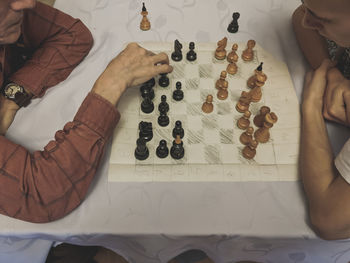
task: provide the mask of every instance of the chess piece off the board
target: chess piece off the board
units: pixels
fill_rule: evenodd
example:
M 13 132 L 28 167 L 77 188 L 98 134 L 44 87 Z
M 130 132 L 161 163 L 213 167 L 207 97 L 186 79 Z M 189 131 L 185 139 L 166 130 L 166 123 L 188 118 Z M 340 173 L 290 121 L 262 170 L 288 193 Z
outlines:
M 148 13 L 144 3 L 143 2 L 142 13 L 141 11 L 142 19 L 140 25 L 140 29 L 144 31 L 150 30 L 151 26 L 150 22 L 147 17 Z
M 249 121 L 251 114 L 252 113 L 248 110 L 246 111 L 245 111 L 243 116 L 239 119 L 238 118 L 237 124 L 238 128 L 242 129 L 244 130 L 248 128 L 250 124 L 250 119 Z
M 144 160 L 148 158 L 149 156 L 149 151 L 146 145 L 146 143 L 145 139 L 141 137 L 142 138 L 138 138 L 136 143 L 137 145 L 135 150 L 134 155 L 137 160 Z
M 242 153 L 243 157 L 249 160 L 254 158 L 256 154 L 256 149 L 258 145 L 258 143 L 257 141 L 253 139 L 254 140 L 250 140 L 249 144 L 243 148 Z
M 227 74 L 227 72 L 225 71 L 221 71 L 220 78 L 217 80 L 215 85 L 216 89 L 224 88 L 228 88 L 228 81 L 226 80 Z
M 156 155 L 160 158 L 165 158 L 167 157 L 169 153 L 169 148 L 168 150 L 167 144 L 165 140 L 161 140 L 159 143 L 159 144 L 156 150 Z
M 238 22 L 238 18 L 239 20 L 240 14 L 238 12 L 234 12 L 232 16 L 232 21 L 228 26 L 227 31 L 231 33 L 235 33 L 238 32 L 239 27 Z
M 226 49 L 225 49 L 227 45 L 227 37 L 224 37 L 223 39 L 217 42 L 217 47 L 215 53 L 215 58 L 219 60 L 222 60 L 226 58 Z
M 250 141 L 253 139 L 253 135 L 254 131 L 253 126 L 252 128 L 251 126 L 247 128 L 246 131 L 245 131 L 241 134 L 240 139 L 239 137 L 241 143 L 244 145 L 249 145 Z
M 247 48 L 242 52 L 242 56 L 241 56 L 244 61 L 252 61 L 254 58 L 254 52 L 253 48 L 255 47 L 256 43 L 254 40 L 248 40 L 247 44 Z
M 248 92 L 244 91 L 242 91 L 241 96 L 238 101 L 236 105 L 236 110 L 241 113 L 245 113 L 244 112 L 249 110 L 249 108 L 251 101 L 250 94 Z
M 206 101 L 203 103 L 202 107 L 202 111 L 205 113 L 210 113 L 212 112 L 214 107 L 212 101 L 213 103 L 213 96 L 211 95 L 207 95 Z
M 267 113 L 265 116 L 265 120 L 263 126 L 256 131 L 255 131 L 254 135 L 255 139 L 256 140 L 260 143 L 266 143 L 270 138 L 270 133 L 269 131 L 277 121 L 278 119 L 275 113 L 271 112 L 272 113 Z
M 259 115 L 258 113 L 254 118 L 253 121 L 255 125 L 255 126 L 259 127 L 263 127 L 263 124 L 265 120 L 265 115 L 270 112 L 270 108 L 267 106 L 262 106 L 259 111 Z
M 183 146 L 183 142 L 180 137 L 180 135 L 177 135 L 175 141 L 174 139 L 173 144 L 170 151 L 171 157 L 174 159 L 182 159 L 184 156 L 185 151 Z

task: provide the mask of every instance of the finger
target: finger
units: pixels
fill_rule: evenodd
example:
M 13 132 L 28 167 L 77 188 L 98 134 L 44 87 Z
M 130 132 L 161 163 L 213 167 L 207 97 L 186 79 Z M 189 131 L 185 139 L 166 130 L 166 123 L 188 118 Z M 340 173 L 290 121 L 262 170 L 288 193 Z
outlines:
M 342 89 L 338 88 L 337 88 L 333 90 L 330 103 L 328 106 L 328 114 L 333 118 L 345 123 L 347 121 L 345 107 L 343 93 L 344 93 Z
M 146 51 L 146 55 L 151 56 L 155 56 L 156 54 L 154 52 L 147 50 Z
M 326 76 L 328 69 L 332 66 L 331 61 L 332 60 L 326 59 L 325 58 L 319 68 L 315 70 L 313 78 L 311 82 L 311 85 L 315 85 L 314 86 L 319 88 L 323 86 L 323 85 L 319 85 L 324 83 L 326 83 Z M 326 86 L 324 84 L 324 87 L 323 88 Z
M 341 82 L 344 78 L 341 72 L 336 68 L 331 68 L 333 69 L 329 69 L 329 71 L 327 73 L 327 78 L 328 82 L 337 84 L 337 83 Z
M 165 64 L 160 64 L 154 67 L 154 75 L 157 75 L 163 73 L 169 73 L 173 71 L 173 67 L 171 65 Z
M 152 57 L 151 60 L 152 58 L 152 63 L 156 65 L 157 64 L 169 64 L 170 62 L 169 63 L 169 58 L 167 54 L 163 52 L 158 54 L 157 54 Z

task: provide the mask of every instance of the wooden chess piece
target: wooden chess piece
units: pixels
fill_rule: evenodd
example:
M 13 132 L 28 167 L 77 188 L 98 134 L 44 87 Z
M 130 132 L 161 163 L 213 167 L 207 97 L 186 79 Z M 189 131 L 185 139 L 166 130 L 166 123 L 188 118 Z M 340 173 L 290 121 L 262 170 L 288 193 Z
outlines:
M 151 26 L 150 22 L 147 17 L 148 13 L 146 9 L 144 2 L 143 5 L 141 15 L 143 16 L 142 20 L 140 24 L 140 29 L 144 31 L 150 30 Z
M 276 123 L 278 119 L 275 113 L 271 112 L 272 113 L 267 113 L 265 116 L 265 120 L 263 126 L 256 131 L 255 130 L 254 136 L 257 141 L 261 143 L 266 143 L 270 138 L 270 134 L 269 129 L 273 127 L 274 123 Z
M 254 72 L 254 75 L 250 77 L 247 81 L 247 86 L 252 89 L 256 87 L 262 87 L 265 83 L 267 79 L 267 78 L 266 74 L 263 73 L 262 68 L 263 62 L 261 62 L 259 66 L 258 66 Z
M 232 50 L 227 56 L 227 61 L 230 63 L 237 62 L 238 60 L 238 56 L 236 52 L 238 49 L 238 45 L 235 43 L 234 45 L 233 43 Z
M 227 37 L 224 37 L 223 39 L 217 42 L 217 46 L 218 46 L 215 52 L 215 58 L 219 60 L 222 60 L 226 58 L 226 51 L 225 49 L 227 45 Z
M 211 113 L 213 110 L 213 105 L 212 100 L 213 102 L 213 97 L 212 95 L 208 95 L 205 102 L 203 103 L 202 107 L 202 111 L 206 113 Z
M 226 69 L 227 72 L 231 75 L 233 75 L 237 73 L 237 66 L 235 62 L 231 62 L 233 63 L 229 63 Z
M 256 87 L 254 88 L 249 92 L 251 97 L 251 102 L 259 102 L 261 100 L 262 96 L 262 92 L 261 87 Z
M 247 47 L 242 53 L 242 59 L 245 61 L 252 61 L 254 57 L 254 53 L 253 48 L 255 47 L 256 43 L 254 40 L 249 40 L 247 43 Z
M 254 158 L 256 154 L 256 149 L 258 145 L 258 142 L 255 140 L 251 140 L 249 144 L 246 146 L 245 147 L 242 151 L 242 153 L 243 157 L 249 160 Z
M 265 119 L 265 115 L 270 112 L 270 108 L 266 106 L 262 106 L 259 111 L 259 114 L 254 117 L 253 121 L 255 125 L 255 126 L 259 127 L 263 127 L 263 124 Z
M 250 103 L 251 101 L 250 94 L 248 92 L 244 91 L 242 91 L 241 96 L 238 101 L 236 105 L 236 110 L 241 113 L 245 113 L 244 112 L 249 110 Z
M 226 71 L 222 71 L 220 75 L 220 78 L 217 80 L 215 85 L 216 89 L 224 88 L 228 88 L 228 81 L 226 81 L 227 73 Z
M 245 111 L 243 116 L 237 121 L 237 124 L 238 128 L 242 129 L 244 130 L 248 128 L 250 124 L 250 120 L 249 119 L 251 115 L 251 112 L 247 110 L 248 111 Z
M 253 139 L 253 135 L 254 131 L 253 127 L 248 127 L 246 131 L 241 134 L 240 138 L 239 138 L 241 143 L 244 145 L 249 145 L 250 141 Z
M 227 99 L 228 95 L 228 91 L 227 87 L 221 87 L 223 88 L 219 88 L 217 93 L 217 97 L 219 100 L 223 100 Z

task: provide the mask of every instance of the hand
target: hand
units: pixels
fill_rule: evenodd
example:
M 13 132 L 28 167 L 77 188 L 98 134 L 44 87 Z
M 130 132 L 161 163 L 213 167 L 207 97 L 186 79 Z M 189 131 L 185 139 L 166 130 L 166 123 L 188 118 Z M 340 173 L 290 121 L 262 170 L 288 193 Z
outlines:
M 108 100 L 113 104 L 116 104 L 125 89 L 129 87 L 139 85 L 160 74 L 161 73 L 169 73 L 174 69 L 169 64 L 169 57 L 164 53 L 155 54 L 141 47 L 135 43 L 130 43 L 119 55 L 111 61 L 105 70 L 96 81 L 92 91 L 102 96 Z
M 5 135 L 9 127 L 12 123 L 17 112 L 19 108 L 19 106 L 14 102 L 5 98 L 3 95 L 0 95 L 0 135 Z
M 336 122 L 345 125 L 350 126 L 350 81 L 344 78 L 341 72 L 337 68 L 333 68 L 328 71 L 327 76 L 327 80 L 328 84 L 326 89 L 324 99 L 323 116 L 328 120 Z

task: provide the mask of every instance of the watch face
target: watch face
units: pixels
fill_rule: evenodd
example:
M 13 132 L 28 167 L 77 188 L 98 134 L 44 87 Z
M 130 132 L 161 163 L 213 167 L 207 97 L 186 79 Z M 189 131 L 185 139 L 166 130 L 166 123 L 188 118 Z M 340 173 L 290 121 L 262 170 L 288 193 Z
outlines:
M 22 92 L 22 88 L 20 86 L 16 85 L 8 85 L 5 89 L 5 94 L 8 98 L 13 99 L 15 98 L 15 94 L 18 92 Z

